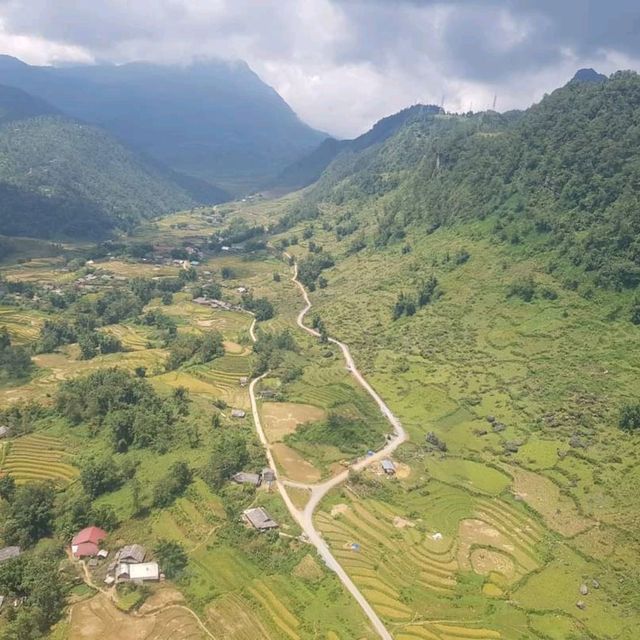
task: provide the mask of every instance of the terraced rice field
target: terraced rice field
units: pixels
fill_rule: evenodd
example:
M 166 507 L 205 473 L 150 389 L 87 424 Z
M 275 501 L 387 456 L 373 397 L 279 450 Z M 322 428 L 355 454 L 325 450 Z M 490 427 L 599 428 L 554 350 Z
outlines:
M 36 433 L 18 438 L 5 444 L 7 452 L 4 456 L 0 470 L 4 474 L 10 475 L 19 483 L 34 481 L 52 480 L 59 483 L 67 483 L 75 479 L 78 472 L 76 468 L 66 462 L 67 453 L 64 449 L 61 440 L 51 436 Z
M 404 631 L 395 637 L 407 639 L 498 638 L 502 636 L 496 631 L 477 629 L 452 623 L 415 625 L 415 619 L 433 620 L 434 613 L 443 608 L 438 603 L 455 601 L 462 587 L 458 582 L 463 572 L 473 573 L 484 578 L 478 585 L 476 594 L 497 597 L 520 579 L 535 572 L 542 566 L 537 547 L 543 535 L 543 528 L 523 510 L 502 500 L 468 495 L 464 492 L 441 485 L 425 496 L 417 497 L 411 506 L 412 518 L 386 503 L 374 500 L 350 499 L 348 503 L 335 506 L 330 513 L 323 511 L 316 516 L 316 523 L 337 557 L 378 613 L 391 625 L 396 625 Z M 429 513 L 428 523 L 415 515 Z
M 125 350 L 136 351 L 144 350 L 148 348 L 149 338 L 145 330 L 141 327 L 135 327 L 123 324 L 111 325 L 104 329 L 105 332 L 111 334 L 120 340 Z
M 41 327 L 43 323 L 43 319 L 37 312 L 20 310 L 13 307 L 0 307 L 0 327 L 6 327 L 11 337 L 12 341 L 16 344 L 23 344 L 35 340 L 38 336 Z

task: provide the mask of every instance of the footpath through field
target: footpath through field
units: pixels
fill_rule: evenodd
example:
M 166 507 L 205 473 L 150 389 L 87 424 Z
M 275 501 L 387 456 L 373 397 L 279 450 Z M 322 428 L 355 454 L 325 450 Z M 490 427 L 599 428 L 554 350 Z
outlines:
M 332 489 L 347 480 L 350 470 L 360 470 L 390 455 L 407 438 L 406 433 L 400 422 L 384 401 L 366 380 L 358 370 L 347 345 L 333 338 L 329 338 L 330 342 L 338 346 L 342 353 L 348 369 L 358 382 L 373 399 L 393 428 L 393 433 L 384 447 L 374 454 L 355 462 L 342 472 L 326 481 L 318 484 L 303 484 L 277 479 L 277 487 L 291 515 L 300 525 L 310 543 L 314 545 L 328 568 L 334 572 L 361 607 L 369 619 L 378 635 L 385 640 L 393 640 L 392 636 L 367 600 L 334 556 L 313 522 L 313 513 L 325 495 Z M 259 439 L 264 447 L 270 467 L 277 473 L 277 468 L 261 422 L 255 392 L 256 386 L 266 373 L 252 381 L 249 388 L 252 411 Z M 305 325 L 304 318 L 312 306 L 310 299 L 304 287 L 298 279 L 298 266 L 294 261 L 292 280 L 300 290 L 305 301 L 305 306 L 300 312 L 297 318 L 298 327 L 316 337 L 320 337 L 319 332 Z M 286 485 L 310 490 L 310 498 L 303 511 L 298 509 L 293 503 L 286 489 Z M 251 339 L 256 342 L 255 319 L 250 328 Z M 292 259 L 286 252 L 285 257 Z

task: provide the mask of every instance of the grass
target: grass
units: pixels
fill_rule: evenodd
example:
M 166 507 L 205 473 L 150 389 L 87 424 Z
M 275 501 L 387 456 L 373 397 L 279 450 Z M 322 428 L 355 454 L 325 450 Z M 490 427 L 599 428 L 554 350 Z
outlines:
M 638 619 L 633 586 L 639 577 L 632 559 L 640 550 L 634 534 L 638 500 L 632 489 L 639 479 L 640 440 L 617 430 L 617 407 L 637 395 L 640 353 L 634 348 L 638 331 L 620 311 L 624 297 L 611 293 L 564 289 L 560 275 L 551 275 L 540 258 L 519 246 L 496 245 L 485 240 L 488 222 L 440 230 L 429 236 L 413 229 L 407 238 L 412 251 L 403 255 L 398 245 L 345 257 L 344 250 L 349 241 L 337 242 L 334 234 L 315 225 L 314 241 L 339 258 L 335 267 L 324 272 L 329 287 L 311 293 L 314 311 L 322 317 L 330 333 L 347 342 L 361 370 L 409 430 L 411 442 L 398 450 L 396 457 L 411 466 L 411 475 L 394 489 L 392 506 L 418 525 L 441 532 L 455 550 L 456 593 L 463 608 L 437 607 L 425 588 L 418 599 L 427 609 L 423 614 L 472 621 L 479 615 L 487 628 L 506 637 L 547 637 L 534 597 L 525 603 L 513 595 L 530 581 L 551 598 L 557 589 L 554 574 L 544 572 L 559 561 L 611 579 L 603 589 L 623 614 L 610 636 L 631 639 Z M 319 521 L 337 552 L 358 571 L 373 571 L 369 577 L 393 587 L 404 605 L 410 594 L 385 565 L 383 538 L 414 535 L 384 527 L 378 541 L 374 531 L 361 531 L 359 522 L 322 522 L 337 498 L 330 498 Z M 575 606 L 579 575 L 568 570 L 574 584 L 562 586 L 571 596 L 557 606 L 549 619 L 560 617 L 563 627 L 602 637 L 609 613 L 599 606 L 585 616 Z M 390 312 L 400 290 L 411 294 L 431 272 L 439 279 L 442 297 L 413 316 L 393 321 Z M 529 304 L 505 295 L 512 280 L 531 273 L 538 284 L 558 291 L 557 300 L 537 298 Z M 305 372 L 312 394 L 295 398 L 324 406 L 340 397 L 341 387 L 323 388 L 322 370 Z M 370 540 L 377 555 L 357 554 L 342 547 L 357 535 Z M 448 445 L 446 456 L 430 453 L 424 437 L 432 431 Z M 467 264 L 455 265 L 444 258 L 463 248 L 472 255 Z M 442 631 L 426 626 L 406 637 L 440 637 Z M 493 414 L 506 428 L 496 433 L 485 417 Z M 306 255 L 305 242 L 290 249 L 296 256 Z M 366 497 L 348 497 L 369 508 Z M 302 234 L 300 226 L 282 235 Z M 517 613 L 509 599 L 518 599 Z

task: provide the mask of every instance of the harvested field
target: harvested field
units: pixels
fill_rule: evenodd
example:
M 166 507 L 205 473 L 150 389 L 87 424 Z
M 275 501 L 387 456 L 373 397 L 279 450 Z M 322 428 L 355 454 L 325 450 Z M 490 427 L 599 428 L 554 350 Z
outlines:
M 286 445 L 278 442 L 272 445 L 272 452 L 278 465 L 282 468 L 284 475 L 291 480 L 299 482 L 310 483 L 318 482 L 321 478 L 321 474 L 319 470 L 301 456 L 297 451 Z
M 180 605 L 171 605 L 143 617 L 128 615 L 116 608 L 109 598 L 101 593 L 88 600 L 77 604 L 72 607 L 69 624 L 69 640 L 203 640 L 208 637 L 201 628 L 193 615 Z
M 515 467 L 509 467 L 508 471 L 513 477 L 513 492 L 542 516 L 547 526 L 562 535 L 570 537 L 583 532 L 595 524 L 595 522 L 581 515 L 578 510 L 575 502 L 568 496 L 561 492 L 560 488 L 550 480 L 538 474 Z
M 266 434 L 270 442 L 277 442 L 282 440 L 285 436 L 294 432 L 299 425 L 311 422 L 315 422 L 323 420 L 326 416 L 326 412 L 322 409 L 313 405 L 293 403 L 279 403 L 267 402 L 262 404 L 261 409 L 262 418 Z

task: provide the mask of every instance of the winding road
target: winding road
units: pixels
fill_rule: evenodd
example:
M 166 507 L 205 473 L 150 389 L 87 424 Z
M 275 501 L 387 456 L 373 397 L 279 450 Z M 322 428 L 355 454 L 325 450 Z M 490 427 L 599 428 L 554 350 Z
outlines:
M 314 545 L 328 568 L 334 571 L 345 587 L 356 600 L 368 618 L 378 635 L 385 640 L 394 640 L 380 618 L 337 560 L 313 523 L 313 514 L 323 498 L 330 490 L 346 481 L 351 470 L 361 470 L 391 455 L 396 448 L 406 441 L 407 435 L 399 420 L 379 395 L 364 378 L 357 368 L 347 345 L 331 337 L 328 340 L 340 348 L 348 369 L 357 381 L 373 399 L 393 428 L 393 432 L 384 447 L 372 455 L 358 460 L 343 471 L 324 482 L 316 484 L 297 483 L 276 477 L 276 485 L 291 515 L 299 524 L 310 543 Z M 252 380 L 249 389 L 252 412 L 258 436 L 265 450 L 269 465 L 277 472 L 277 468 L 260 419 L 255 391 L 256 386 L 268 373 Z M 307 292 L 298 279 L 298 266 L 294 261 L 292 280 L 299 289 L 305 301 L 305 306 L 297 316 L 297 325 L 303 330 L 316 337 L 320 336 L 319 332 L 305 325 L 304 320 L 312 305 Z M 298 509 L 293 503 L 286 489 L 287 486 L 305 489 L 310 492 L 310 498 L 303 510 Z M 255 318 L 250 328 L 251 339 L 256 342 Z M 291 259 L 290 255 L 285 253 L 286 258 Z

